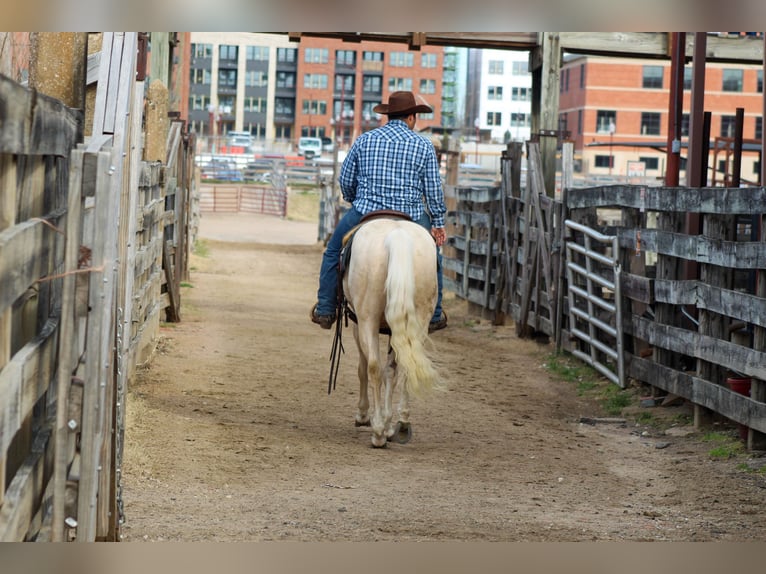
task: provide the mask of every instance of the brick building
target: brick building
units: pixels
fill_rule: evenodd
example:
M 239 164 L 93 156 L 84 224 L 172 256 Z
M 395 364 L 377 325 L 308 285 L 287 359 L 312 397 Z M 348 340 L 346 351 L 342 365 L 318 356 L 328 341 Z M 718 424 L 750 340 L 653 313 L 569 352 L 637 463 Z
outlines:
M 559 113 L 561 129 L 568 130 L 575 145 L 576 167 L 582 174 L 627 176 L 628 162 L 643 162 L 647 178 L 662 178 L 665 172 L 670 86 L 670 62 L 653 60 L 585 56 L 566 59 L 561 69 Z M 735 64 L 707 63 L 706 67 L 704 110 L 711 112 L 711 140 L 734 137 L 736 108 L 744 108 L 743 140 L 760 140 L 763 127 L 763 67 Z M 684 79 L 682 146 L 688 141 L 692 67 L 686 65 Z M 760 167 L 758 153 L 746 150 L 743 154 L 741 176 L 743 181 L 757 182 Z M 711 150 L 709 181 L 722 181 L 723 175 L 731 169 L 724 153 Z M 681 180 L 685 179 L 685 160 L 681 161 Z M 681 157 L 687 157 L 685 148 Z

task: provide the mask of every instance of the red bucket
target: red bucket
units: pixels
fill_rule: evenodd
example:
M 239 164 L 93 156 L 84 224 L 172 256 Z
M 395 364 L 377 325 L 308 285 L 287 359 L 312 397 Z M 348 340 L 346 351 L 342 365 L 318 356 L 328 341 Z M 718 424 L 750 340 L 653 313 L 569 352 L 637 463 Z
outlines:
M 732 391 L 750 397 L 751 382 L 751 378 L 747 377 L 731 377 L 726 379 L 726 384 Z M 739 434 L 741 439 L 746 441 L 748 436 L 748 427 L 745 425 L 739 424 Z

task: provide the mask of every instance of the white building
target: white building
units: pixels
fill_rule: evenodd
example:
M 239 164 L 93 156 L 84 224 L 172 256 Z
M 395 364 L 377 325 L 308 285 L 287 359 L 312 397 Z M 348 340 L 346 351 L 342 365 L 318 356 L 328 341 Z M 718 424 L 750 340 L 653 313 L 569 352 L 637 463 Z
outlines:
M 494 143 L 505 143 L 509 141 L 525 141 L 530 138 L 531 122 L 532 77 L 528 70 L 529 52 L 525 51 L 482 49 L 471 49 L 469 53 L 469 67 L 465 125 L 466 133 L 470 133 L 471 128 L 481 130 L 482 138 L 489 132 Z

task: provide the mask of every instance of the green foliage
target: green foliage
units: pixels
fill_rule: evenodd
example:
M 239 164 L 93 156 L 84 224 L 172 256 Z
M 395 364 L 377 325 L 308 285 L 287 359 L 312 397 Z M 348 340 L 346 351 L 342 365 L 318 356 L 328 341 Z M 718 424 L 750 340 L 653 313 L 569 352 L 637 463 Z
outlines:
M 735 457 L 744 452 L 744 444 L 739 440 L 734 438 L 727 434 L 716 431 L 706 432 L 701 441 L 712 443 L 715 445 L 708 453 L 711 458 L 718 459 L 727 459 Z
M 544 366 L 552 375 L 559 379 L 576 385 L 578 396 L 594 396 L 598 399 L 606 413 L 610 415 L 616 415 L 621 414 L 622 410 L 630 404 L 632 399 L 632 393 L 621 389 L 603 377 L 593 368 L 567 353 L 554 353 L 548 357 Z
M 195 241 L 193 249 L 194 253 L 199 256 L 205 258 L 209 256 L 209 248 L 206 242 L 199 239 Z

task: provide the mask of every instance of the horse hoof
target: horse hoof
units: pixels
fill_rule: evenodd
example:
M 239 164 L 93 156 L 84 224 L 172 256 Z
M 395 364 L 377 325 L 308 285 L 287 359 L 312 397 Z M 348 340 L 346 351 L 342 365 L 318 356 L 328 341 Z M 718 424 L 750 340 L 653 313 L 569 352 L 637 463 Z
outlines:
M 373 447 L 376 448 L 383 448 L 387 447 L 387 441 L 385 437 L 377 437 L 373 434 L 371 441 Z
M 370 425 L 370 420 L 368 419 L 364 421 L 355 420 L 355 427 L 369 427 Z
M 410 423 L 397 422 L 392 439 L 401 444 L 406 444 L 411 440 L 412 436 L 412 428 Z

